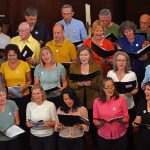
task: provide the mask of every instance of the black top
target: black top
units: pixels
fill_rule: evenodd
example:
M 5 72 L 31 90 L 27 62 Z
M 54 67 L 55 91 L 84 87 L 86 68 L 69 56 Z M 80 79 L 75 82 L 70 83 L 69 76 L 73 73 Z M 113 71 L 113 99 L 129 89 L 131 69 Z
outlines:
M 45 43 L 49 41 L 50 39 L 50 34 L 48 29 L 46 25 L 46 24 L 41 21 L 37 21 L 31 33 L 33 37 L 34 38 L 41 43 L 40 41 L 44 42 Z

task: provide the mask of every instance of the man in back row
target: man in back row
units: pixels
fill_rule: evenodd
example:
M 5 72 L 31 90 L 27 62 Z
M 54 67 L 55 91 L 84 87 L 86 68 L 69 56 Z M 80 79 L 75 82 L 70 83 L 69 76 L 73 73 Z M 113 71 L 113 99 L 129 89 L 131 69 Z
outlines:
M 78 20 L 73 18 L 74 12 L 72 6 L 68 4 L 66 4 L 62 6 L 61 10 L 63 18 L 63 20 L 59 21 L 64 27 L 65 32 L 64 36 L 73 43 L 77 43 L 75 44 L 78 45 L 82 43 L 82 40 L 83 42 L 86 38 L 87 40 L 87 32 L 84 25 L 82 21 Z

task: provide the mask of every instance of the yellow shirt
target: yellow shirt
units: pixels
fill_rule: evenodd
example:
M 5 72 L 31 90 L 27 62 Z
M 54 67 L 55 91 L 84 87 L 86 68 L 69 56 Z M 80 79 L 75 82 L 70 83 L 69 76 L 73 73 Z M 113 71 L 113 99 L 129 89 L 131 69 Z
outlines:
M 30 67 L 28 63 L 21 60 L 19 65 L 17 66 L 15 70 L 11 70 L 8 64 L 8 61 L 4 62 L 1 66 L 1 69 L 0 70 L 2 74 L 3 75 L 6 82 L 7 87 L 11 86 L 15 86 L 19 85 L 23 87 L 26 83 L 26 73 L 30 72 Z M 29 90 L 28 89 L 24 92 L 24 96 L 25 95 L 29 94 Z
M 77 58 L 76 48 L 75 48 L 74 44 L 73 44 L 65 38 L 62 44 L 58 45 L 53 41 L 55 40 L 49 41 L 50 42 L 46 43 L 46 47 L 47 45 L 51 50 L 53 54 L 54 58 L 55 61 L 60 63 L 71 62 L 72 62 L 72 60 Z
M 31 57 L 35 60 L 39 60 L 40 46 L 39 42 L 30 35 L 28 39 L 25 41 L 24 41 L 19 37 L 21 36 L 16 36 L 11 39 L 10 43 L 12 44 L 16 44 L 19 48 L 19 49 L 21 53 L 26 44 L 33 52 L 33 56 Z

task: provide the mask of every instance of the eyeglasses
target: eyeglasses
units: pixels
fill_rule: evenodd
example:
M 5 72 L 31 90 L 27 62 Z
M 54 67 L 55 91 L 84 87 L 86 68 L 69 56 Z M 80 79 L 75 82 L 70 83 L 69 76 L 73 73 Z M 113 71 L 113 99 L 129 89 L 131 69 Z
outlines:
M 64 13 L 61 15 L 65 16 L 69 16 L 73 14 L 71 13 Z
M 115 89 L 115 86 L 113 85 L 109 86 L 104 87 L 104 89 L 108 90 L 109 89 Z

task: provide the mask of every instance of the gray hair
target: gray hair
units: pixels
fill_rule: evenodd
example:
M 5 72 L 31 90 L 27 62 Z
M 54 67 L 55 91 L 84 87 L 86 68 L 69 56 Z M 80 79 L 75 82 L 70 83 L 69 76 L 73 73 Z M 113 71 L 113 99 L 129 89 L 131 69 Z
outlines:
M 135 32 L 137 27 L 134 22 L 127 20 L 123 22 L 122 22 L 119 28 L 119 32 L 123 35 L 124 35 L 124 31 L 130 29 L 134 30 L 132 31 Z
M 107 16 L 111 18 L 112 18 L 111 11 L 108 9 L 103 9 L 99 11 L 99 17 L 102 16 Z
M 70 4 L 66 4 L 64 5 L 63 5 L 61 9 L 66 8 L 71 8 L 73 12 L 73 8 Z
M 125 57 L 126 61 L 125 73 L 129 73 L 127 72 L 131 71 L 130 60 L 129 56 L 126 52 L 119 50 L 119 51 L 115 53 L 113 60 L 113 67 L 114 71 L 117 71 L 118 70 L 117 63 L 116 65 L 118 55 L 121 55 Z
M 27 16 L 37 16 L 38 14 L 38 12 L 36 8 L 32 7 L 27 7 L 29 8 L 26 8 L 24 15 Z

